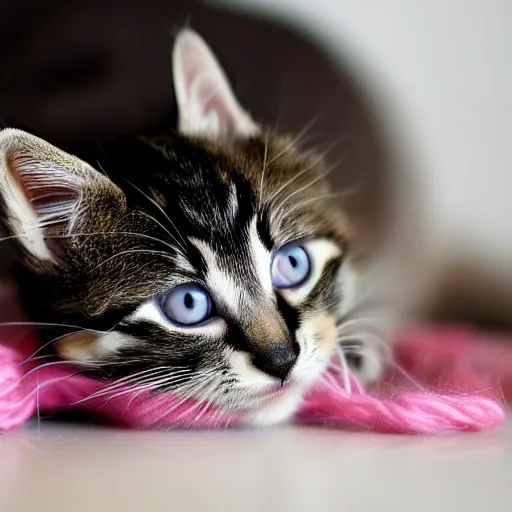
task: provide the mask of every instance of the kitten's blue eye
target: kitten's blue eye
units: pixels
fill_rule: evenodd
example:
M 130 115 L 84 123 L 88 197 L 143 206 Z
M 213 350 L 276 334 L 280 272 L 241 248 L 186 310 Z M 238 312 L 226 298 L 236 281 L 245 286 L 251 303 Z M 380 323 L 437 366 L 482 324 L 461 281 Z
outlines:
M 280 249 L 274 256 L 271 267 L 272 281 L 273 285 L 277 288 L 289 288 L 297 286 L 303 283 L 309 275 L 310 269 L 310 263 L 308 255 L 304 249 L 300 246 L 290 244 Z
M 201 323 L 210 317 L 212 310 L 212 303 L 210 297 L 203 289 L 196 285 L 192 284 L 185 284 L 172 289 L 165 294 L 162 301 L 162 309 L 164 313 L 172 322 L 183 325 L 189 326 Z

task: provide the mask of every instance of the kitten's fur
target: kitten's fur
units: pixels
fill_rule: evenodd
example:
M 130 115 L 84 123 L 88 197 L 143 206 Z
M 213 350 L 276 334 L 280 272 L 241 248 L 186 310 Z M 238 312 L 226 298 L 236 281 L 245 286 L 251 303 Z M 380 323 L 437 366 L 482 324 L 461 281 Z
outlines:
M 324 179 L 326 170 L 317 155 L 298 152 L 292 139 L 280 137 L 259 127 L 239 105 L 215 57 L 198 35 L 187 29 L 178 35 L 173 56 L 175 87 L 179 113 L 179 134 L 158 132 L 122 139 L 102 149 L 102 161 L 87 160 L 98 169 L 27 133 L 11 129 L 0 132 L 0 185 L 3 227 L 13 239 L 19 255 L 18 273 L 21 295 L 32 320 L 44 324 L 62 324 L 64 332 L 42 332 L 47 352 L 76 362 L 108 378 L 131 377 L 130 382 L 211 402 L 222 408 L 245 411 L 249 424 L 269 424 L 288 418 L 296 409 L 304 391 L 322 373 L 338 344 L 338 325 L 353 306 L 359 278 L 351 259 L 351 232 Z M 188 328 L 174 325 L 160 312 L 158 297 L 174 285 L 195 281 L 211 293 L 217 311 L 216 318 L 206 324 Z M 313 271 L 301 287 L 278 291 L 273 289 L 270 274 L 271 256 L 280 246 L 300 239 L 310 255 Z M 253 366 L 252 355 L 271 351 L 278 342 L 297 346 L 300 353 L 283 389 L 279 380 Z M 360 369 L 362 378 L 378 375 L 380 362 L 374 375 L 363 365 Z

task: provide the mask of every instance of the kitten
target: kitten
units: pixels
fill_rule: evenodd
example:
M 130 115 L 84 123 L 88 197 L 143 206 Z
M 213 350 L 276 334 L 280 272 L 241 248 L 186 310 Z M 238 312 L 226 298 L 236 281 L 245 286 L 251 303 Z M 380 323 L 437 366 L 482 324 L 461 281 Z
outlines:
M 3 228 L 14 241 L 19 256 L 17 272 L 22 300 L 33 322 L 62 327 L 62 331 L 42 330 L 42 352 L 75 362 L 101 377 L 126 378 L 126 382 L 213 403 L 221 409 L 243 411 L 250 425 L 266 425 L 286 420 L 295 412 L 303 394 L 325 369 L 338 346 L 340 329 L 354 306 L 362 271 L 351 258 L 351 230 L 324 178 L 327 170 L 316 154 L 300 152 L 292 140 L 260 127 L 239 104 L 217 60 L 202 39 L 189 29 L 178 34 L 173 53 L 173 70 L 179 115 L 178 134 L 169 129 L 120 139 L 102 148 L 102 160 L 86 159 L 98 168 L 22 131 L 7 128 L 0 133 L 0 190 Z M 380 352 L 371 348 L 370 358 L 352 358 L 362 380 L 377 378 L 381 369 Z M 369 347 L 357 345 L 364 357 Z

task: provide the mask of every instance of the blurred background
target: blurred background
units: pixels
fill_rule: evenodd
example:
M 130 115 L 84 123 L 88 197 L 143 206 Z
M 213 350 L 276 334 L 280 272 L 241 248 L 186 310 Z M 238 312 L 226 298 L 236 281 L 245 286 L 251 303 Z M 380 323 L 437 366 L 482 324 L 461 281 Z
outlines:
M 3 124 L 24 128 L 71 152 L 162 121 L 173 123 L 176 115 L 171 80 L 171 52 L 175 30 L 187 23 L 201 33 L 220 57 L 240 99 L 257 118 L 286 132 L 304 132 L 304 145 L 330 149 L 327 158 L 339 164 L 333 182 L 340 189 L 358 190 L 345 202 L 354 221 L 361 227 L 360 254 L 372 253 L 383 243 L 399 274 L 393 274 L 395 282 L 405 283 L 409 306 L 430 318 L 474 322 L 494 327 L 512 326 L 512 221 L 512 157 L 509 148 L 512 131 L 512 67 L 510 63 L 512 4 L 506 0 L 438 0 L 413 2 L 406 0 L 237 0 L 218 2 L 135 0 L 55 0 L 51 3 L 33 0 L 3 0 L 0 10 L 0 114 Z M 5 274 L 9 267 L 9 248 L 0 243 L 0 258 Z M 12 303 L 12 288 L 3 286 L 3 303 Z M 14 314 L 3 307 L 2 317 Z

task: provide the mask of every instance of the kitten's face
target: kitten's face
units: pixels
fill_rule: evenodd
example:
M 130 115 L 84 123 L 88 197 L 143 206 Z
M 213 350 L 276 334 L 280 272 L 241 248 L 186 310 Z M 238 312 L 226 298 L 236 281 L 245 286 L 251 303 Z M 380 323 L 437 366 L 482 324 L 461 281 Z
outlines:
M 130 377 L 130 382 L 212 403 L 223 409 L 243 411 L 248 422 L 258 424 L 278 422 L 294 413 L 306 388 L 323 372 L 336 346 L 336 323 L 352 299 L 354 277 L 349 264 L 349 240 L 346 223 L 329 198 L 329 191 L 323 179 L 325 170 L 318 157 L 299 153 L 290 141 L 262 132 L 239 107 L 207 47 L 188 31 L 178 37 L 174 58 L 181 133 L 123 140 L 103 149 L 103 169 L 109 178 L 84 163 L 29 135 L 9 129 L 0 133 L 4 163 L 0 174 L 7 228 L 17 239 L 23 265 L 22 281 L 29 310 L 38 322 L 52 321 L 90 329 L 62 337 L 52 345 L 59 356 L 101 370 L 101 374 L 116 378 Z M 36 300 L 27 299 L 27 289 L 38 295 Z

